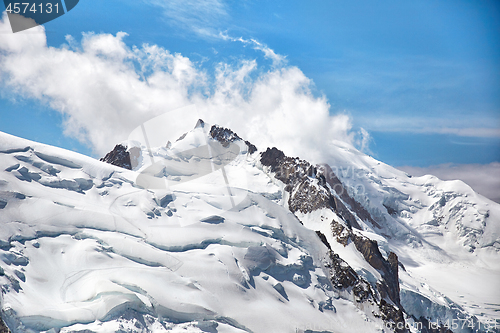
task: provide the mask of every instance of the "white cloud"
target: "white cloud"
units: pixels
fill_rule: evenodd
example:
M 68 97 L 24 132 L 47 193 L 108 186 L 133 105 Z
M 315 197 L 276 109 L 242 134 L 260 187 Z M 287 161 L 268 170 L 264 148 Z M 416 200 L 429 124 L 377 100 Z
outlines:
M 68 45 L 58 48 L 47 46 L 43 27 L 36 27 L 38 34 L 7 33 L 10 29 L 5 15 L 0 24 L 0 78 L 2 87 L 21 96 L 41 101 L 64 115 L 65 134 L 92 146 L 96 154 L 103 155 L 117 143 L 127 138 L 131 130 L 145 121 L 170 110 L 193 103 L 197 105 L 200 115 L 205 121 L 232 128 L 241 136 L 262 148 L 277 146 L 288 154 L 320 162 L 327 153 L 329 141 L 340 140 L 353 144 L 355 139 L 349 116 L 343 115 L 330 116 L 329 104 L 324 96 L 314 96 L 311 90 L 313 83 L 298 68 L 291 66 L 275 66 L 269 70 L 261 70 L 255 60 L 244 60 L 232 65 L 221 63 L 216 66 L 215 75 L 211 77 L 195 63 L 179 54 L 173 54 L 157 45 L 146 45 L 130 48 L 124 43 L 125 33 L 109 34 L 84 34 L 81 44 L 68 37 Z
M 144 0 L 145 2 L 162 8 L 164 15 L 172 26 L 179 26 L 185 30 L 191 31 L 199 35 L 213 37 L 217 35 L 215 28 L 221 21 L 228 17 L 227 8 L 223 1 L 217 0 Z
M 428 129 L 424 129 L 425 132 L 429 132 L 445 134 L 454 134 L 459 136 L 476 137 L 495 137 L 500 138 L 500 128 L 444 128 L 436 130 Z
M 245 39 L 241 37 L 236 38 L 230 36 L 225 32 L 220 32 L 222 24 L 229 19 L 228 7 L 223 0 L 144 0 L 145 2 L 163 9 L 163 13 L 170 25 L 174 26 L 181 27 L 183 31 L 190 31 L 205 38 L 222 39 L 226 41 L 240 42 L 246 46 L 250 46 L 254 49 L 262 52 L 265 58 L 272 60 L 274 66 L 278 66 L 285 63 L 286 57 L 278 54 L 266 45 L 254 39 Z
M 275 53 L 272 49 L 265 45 L 259 42 L 254 39 L 251 39 L 251 42 L 253 42 L 255 46 L 254 45 L 254 49 L 259 50 L 263 52 L 266 58 L 273 60 L 274 63 L 279 65 L 285 61 L 285 57 L 281 55 Z
M 478 164 L 464 164 L 460 165 L 452 164 L 445 164 L 423 168 L 421 167 L 411 167 L 407 166 L 399 167 L 397 168 L 415 176 L 420 176 L 428 174 L 431 174 L 443 180 L 454 180 L 458 179 L 463 181 L 473 188 L 475 191 L 492 200 L 500 203 L 500 162 L 494 162 L 486 165 Z
M 110 148 L 111 142 L 123 140 L 124 133 L 134 128 L 137 124 L 163 112 L 189 103 L 188 90 L 196 86 L 197 82 L 203 82 L 203 73 L 195 70 L 192 63 L 186 58 L 155 47 L 145 46 L 140 49 L 129 49 L 122 40 L 126 35 L 120 32 L 115 36 L 104 34 L 97 35 L 89 34 L 84 35 L 80 50 L 47 47 L 44 34 L 8 34 L 8 23 L 5 17 L 0 24 L 0 30 L 3 34 L 0 44 L 0 76 L 5 87 L 25 97 L 32 98 L 45 102 L 65 116 L 65 134 L 90 144 L 99 155 Z M 152 72 L 148 74 L 148 82 L 142 80 L 135 64 L 152 68 Z
M 223 40 L 235 42 L 240 42 L 245 45 L 249 45 L 253 47 L 253 49 L 258 50 L 263 52 L 265 58 L 272 60 L 274 66 L 279 66 L 285 64 L 286 60 L 286 57 L 275 53 L 274 51 L 266 45 L 254 39 L 250 39 L 248 40 L 241 37 L 236 38 L 230 36 L 225 32 L 219 32 L 219 37 L 223 39 Z
M 476 119 L 472 115 L 471 119 L 463 119 L 463 117 L 451 118 L 440 118 L 438 114 L 434 118 L 424 117 L 413 117 L 383 116 L 372 117 L 370 116 L 361 116 L 356 119 L 366 125 L 367 129 L 372 131 L 395 132 L 406 132 L 430 134 L 450 134 L 467 137 L 483 137 L 500 138 L 500 122 L 498 118 L 491 119 L 485 118 L 480 118 Z M 429 126 L 429 122 L 434 125 Z

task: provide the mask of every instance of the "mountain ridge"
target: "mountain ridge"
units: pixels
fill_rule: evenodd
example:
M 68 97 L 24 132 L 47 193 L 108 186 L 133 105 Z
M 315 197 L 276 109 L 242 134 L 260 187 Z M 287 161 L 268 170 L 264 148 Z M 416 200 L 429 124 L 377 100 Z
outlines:
M 227 266 L 233 260 L 230 276 L 241 277 L 228 283 L 272 304 L 294 304 L 290 309 L 304 309 L 301 304 L 310 303 L 316 312 L 305 312 L 316 319 L 316 331 L 377 331 L 413 331 L 424 322 L 421 332 L 451 329 L 453 320 L 470 323 L 475 328 L 453 330 L 457 332 L 486 331 L 485 323 L 497 320 L 494 308 L 486 314 L 487 305 L 480 306 L 483 315 L 467 304 L 477 302 L 468 293 L 463 302 L 438 283 L 427 267 L 443 269 L 453 255 L 456 263 L 442 277 L 461 271 L 457 264 L 475 268 L 490 279 L 498 269 L 471 263 L 477 258 L 488 263 L 498 257 L 496 229 L 489 224 L 498 222 L 497 207 L 480 201 L 471 207 L 472 193 L 451 192 L 462 187 L 426 177 L 411 183 L 407 177 L 344 147 L 337 151 L 340 162 L 335 173 L 329 165 L 313 165 L 299 158 L 290 158 L 274 147 L 261 152 L 229 129 L 213 125 L 208 132 L 202 120 L 195 128 L 170 145 L 152 149 L 133 143 L 119 143 L 105 161 L 116 166 L 106 166 L 75 154 L 4 135 L 0 137 L 2 155 L 1 194 L 4 230 L 1 236 L 3 277 L 2 290 L 11 303 L 2 303 L 2 315 L 11 329 L 21 332 L 50 328 L 42 318 L 34 327 L 12 302 L 25 295 L 39 295 L 28 287 L 36 281 L 31 267 L 44 258 L 35 255 L 35 249 L 45 248 L 56 240 L 78 255 L 75 245 L 97 239 L 101 245 L 89 251 L 108 261 L 98 253 L 109 253 L 113 259 L 149 269 L 164 267 L 193 277 L 198 290 L 212 290 L 214 281 L 191 269 L 190 260 L 183 253 L 196 254 L 199 263 L 207 261 L 204 250 L 215 249 L 220 262 Z M 238 311 L 229 316 L 207 314 L 228 311 L 227 305 L 216 311 L 214 305 L 203 305 L 209 311 L 193 310 L 197 315 L 182 315 L 174 302 L 168 316 L 158 310 L 167 300 L 157 291 L 139 282 L 132 288 L 115 276 L 122 296 L 105 296 L 114 302 L 125 296 L 124 307 L 118 308 L 98 320 L 57 324 L 61 332 L 75 332 L 81 328 L 96 331 L 105 326 L 142 327 L 140 331 L 149 331 L 153 328 L 179 330 L 189 327 L 201 331 L 236 330 L 264 332 Z M 273 331 L 308 330 L 309 324 L 298 321 Z M 149 189 L 133 180 L 142 173 L 155 180 Z M 341 168 L 345 161 L 351 162 L 351 170 L 364 177 L 348 178 Z M 44 207 L 41 217 L 34 218 L 20 207 L 37 207 Z M 284 322 L 279 315 L 270 322 L 265 312 L 256 311 L 269 326 Z M 134 254 L 115 241 L 122 238 L 141 254 Z M 353 318 L 353 330 L 342 324 L 342 318 Z M 459 227 L 440 236 L 435 232 L 455 225 Z M 451 244 L 441 242 L 444 237 L 459 240 Z M 247 236 L 242 238 L 232 231 L 236 227 Z M 352 191 L 361 184 L 365 187 L 365 193 Z M 179 167 L 190 167 L 188 174 L 183 174 Z M 169 233 L 153 233 L 153 226 Z M 427 264 L 428 253 L 437 258 Z M 274 292 L 278 297 L 278 303 L 270 300 Z M 52 199 L 42 204 L 42 195 Z M 94 216 L 99 223 L 90 222 L 89 216 Z M 202 177 L 195 178 L 191 172 L 201 173 Z M 359 322 L 357 312 L 366 318 Z M 185 233 L 191 229 L 204 233 Z M 294 251 L 302 255 L 293 260 Z M 140 241 L 153 248 L 145 249 Z M 377 178 L 372 172 L 380 168 Z M 67 266 L 56 266 L 64 272 Z M 238 291 L 233 297 L 243 297 Z M 455 254 L 449 250 L 461 249 Z M 51 316 L 60 316 L 56 310 Z M 53 216 L 60 216 L 60 223 Z

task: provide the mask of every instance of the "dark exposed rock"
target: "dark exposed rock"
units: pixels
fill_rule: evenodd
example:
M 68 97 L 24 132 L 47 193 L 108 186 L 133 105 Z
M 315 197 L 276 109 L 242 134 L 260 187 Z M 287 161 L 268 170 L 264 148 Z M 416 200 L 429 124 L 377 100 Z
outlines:
M 347 246 L 352 232 L 341 224 L 335 221 L 331 221 L 331 230 L 333 235 L 336 236 L 337 242 L 345 246 Z
M 338 243 L 347 246 L 350 241 L 353 242 L 357 250 L 362 254 L 364 258 L 370 265 L 381 273 L 382 279 L 377 285 L 377 289 L 382 298 L 387 298 L 400 308 L 400 291 L 398 275 L 399 263 L 396 253 L 390 252 L 387 261 L 381 254 L 376 241 L 372 240 L 360 235 L 355 234 L 352 230 L 333 220 L 331 222 L 331 228 L 333 236 L 336 237 Z
M 357 290 L 356 295 L 360 301 L 367 299 L 370 292 L 365 292 L 365 286 L 358 286 L 362 282 L 357 274 L 344 260 L 339 257 L 339 255 L 330 250 L 329 252 L 328 252 L 331 264 L 327 264 L 326 266 L 330 271 L 330 277 L 331 281 L 336 288 L 341 290 L 357 286 Z
M 221 143 L 223 147 L 227 148 L 231 142 L 238 140 L 243 140 L 234 132 L 229 129 L 217 126 L 218 125 L 212 125 L 210 132 L 210 136 L 215 139 Z M 257 150 L 256 146 L 245 140 L 245 143 L 248 147 L 248 154 L 252 154 Z
M 393 208 L 385 204 L 383 204 L 383 205 L 386 209 L 389 214 L 394 216 L 395 215 L 397 214 L 397 210 L 396 210 Z
M 276 172 L 279 168 L 281 164 L 281 161 L 285 158 L 285 154 L 281 151 L 274 147 L 272 148 L 267 148 L 267 150 L 261 154 L 261 163 L 266 166 L 270 166 L 272 172 Z
M 379 307 L 382 319 L 386 322 L 386 326 L 394 328 L 395 332 L 399 333 L 408 332 L 408 331 L 405 327 L 405 322 L 402 310 L 395 307 L 388 303 L 383 299 L 380 300 Z
M 368 282 L 362 278 L 337 254 L 332 251 L 328 252 L 331 264 L 327 264 L 326 268 L 330 270 L 330 280 L 335 287 L 340 290 L 351 290 L 355 301 L 359 303 L 368 302 L 374 303 L 376 302 L 373 290 Z
M 390 252 L 388 256 L 387 262 L 389 265 L 388 269 L 392 274 L 394 276 L 397 278 L 399 274 L 399 268 L 400 264 L 398 258 L 396 254 L 392 252 Z M 398 284 L 398 296 L 399 294 L 399 282 Z
M 356 212 L 356 214 L 361 220 L 368 221 L 373 225 L 380 228 L 380 225 L 376 222 L 365 208 L 357 201 L 350 196 L 349 195 L 347 190 L 342 183 L 338 178 L 330 167 L 330 166 L 326 164 L 322 164 L 319 168 L 319 172 L 323 175 L 326 181 L 335 192 L 342 200 L 345 203 L 350 206 L 351 209 Z M 346 208 L 346 215 L 345 219 L 350 220 L 355 219 L 349 216 L 350 211 Z
M 1 317 L 0 319 L 0 333 L 10 333 L 10 331 L 3 321 Z
M 336 212 L 349 225 L 357 229 L 361 229 L 355 217 L 343 202 L 343 197 L 347 198 L 355 205 L 356 201 L 349 197 L 343 186 L 333 172 L 326 173 L 324 168 L 318 168 L 305 161 L 298 158 L 287 157 L 283 152 L 274 147 L 268 149 L 261 154 L 261 163 L 266 166 L 270 167 L 276 178 L 286 184 L 285 190 L 291 194 L 289 201 L 289 207 L 292 212 L 299 211 L 306 213 L 323 208 L 329 208 Z M 333 195 L 327 185 L 328 181 L 328 176 L 330 179 L 331 187 L 336 189 L 343 196 L 341 200 Z M 337 186 L 331 180 L 331 179 L 337 179 Z M 362 216 L 369 215 L 364 209 Z M 338 187 L 342 187 L 342 192 Z
M 351 227 L 361 230 L 361 228 L 358 223 L 355 217 L 351 212 L 344 204 L 342 201 L 335 197 L 333 197 L 334 199 L 336 211 L 340 217 L 341 216 Z
M 324 244 L 328 247 L 327 248 L 331 250 L 331 247 L 327 240 L 325 235 L 320 231 L 315 231 L 318 236 L 323 243 Z
M 292 194 L 289 199 L 288 203 L 290 211 L 294 212 L 299 211 L 306 213 L 314 211 L 318 209 L 325 208 L 334 208 L 335 206 L 333 197 L 323 188 L 315 185 L 317 185 L 307 180 L 302 180 L 294 190 Z
M 347 246 L 351 241 L 368 263 L 380 272 L 382 278 L 373 286 L 365 280 L 359 277 L 355 271 L 343 260 L 338 255 L 333 253 L 324 235 L 317 232 L 322 242 L 330 248 L 330 263 L 326 266 L 330 271 L 331 281 L 336 288 L 351 290 L 357 303 L 369 301 L 378 305 L 382 319 L 387 322 L 404 323 L 403 313 L 400 304 L 400 292 L 398 276 L 398 260 L 396 255 L 391 252 L 387 260 L 380 253 L 377 242 L 355 233 L 353 229 L 361 229 L 353 212 L 361 219 L 370 222 L 373 226 L 380 227 L 363 206 L 350 197 L 340 180 L 328 166 L 315 167 L 306 161 L 296 158 L 287 157 L 284 153 L 276 148 L 269 148 L 261 154 L 261 160 L 262 165 L 269 167 L 275 178 L 285 183 L 285 190 L 290 194 L 288 202 L 289 209 L 293 213 L 297 212 L 308 213 L 323 208 L 331 209 L 346 222 L 342 223 L 332 220 L 331 225 L 332 234 L 340 244 Z M 332 193 L 331 188 L 337 196 Z
M 197 124 L 196 122 L 195 128 L 199 128 L 199 127 L 203 128 L 205 126 L 205 122 L 201 119 L 198 119 Z
M 261 153 L 261 163 L 265 166 L 271 167 L 271 172 L 275 173 L 275 177 L 284 183 L 290 185 L 294 188 L 299 185 L 306 177 L 310 177 L 309 174 L 316 174 L 316 173 L 311 164 L 304 160 L 288 157 L 281 151 L 274 147 L 272 148 L 268 148 L 265 152 Z
M 215 139 L 221 143 L 223 147 L 228 147 L 230 143 L 241 139 L 238 135 L 229 129 L 217 126 L 218 125 L 213 125 L 211 128 L 210 133 L 211 137 Z
M 376 302 L 373 290 L 368 282 L 362 278 L 337 254 L 330 250 L 328 252 L 329 259 L 325 265 L 325 266 L 329 272 L 330 280 L 335 288 L 339 290 L 344 290 L 351 291 L 354 297 L 354 300 L 359 303 L 368 302 L 372 304 Z
M 105 157 L 100 159 L 100 161 L 101 161 L 130 170 L 132 169 L 131 161 L 129 152 L 127 150 L 123 145 L 119 144 L 115 146 L 113 150 L 106 154 Z
M 351 239 L 355 245 L 357 250 L 362 254 L 367 262 L 373 267 L 382 273 L 382 281 L 379 281 L 377 285 L 377 289 L 381 295 L 382 299 L 389 298 L 396 306 L 400 307 L 400 292 L 398 276 L 398 260 L 397 255 L 391 252 L 387 260 L 383 257 L 378 248 L 378 243 L 365 237 L 352 234 Z
M 318 173 L 316 168 L 306 161 L 296 158 L 287 157 L 284 153 L 276 148 L 269 148 L 261 154 L 261 160 L 262 165 L 270 167 L 270 171 L 274 173 L 274 177 L 281 181 L 286 185 L 285 190 L 290 193 L 288 204 L 289 208 L 292 213 L 299 211 L 303 213 L 308 213 L 323 208 L 329 208 L 336 211 L 336 204 L 335 199 L 324 185 L 326 182 Z
M 357 249 L 364 257 L 367 262 L 373 267 L 378 270 L 380 270 L 384 267 L 383 262 L 383 258 L 378 248 L 377 242 L 364 237 L 359 236 L 352 233 L 351 237 Z
M 180 141 L 184 139 L 188 133 L 187 132 L 183 134 L 174 142 L 176 142 Z
M 246 140 L 244 141 L 247 146 L 248 146 L 248 150 L 249 154 L 252 154 L 257 151 L 257 150 L 256 146 L 250 143 L 250 142 Z
M 337 237 L 337 241 L 346 247 L 352 241 L 356 248 L 363 256 L 367 262 L 381 273 L 382 279 L 376 283 L 376 289 L 380 297 L 380 301 L 378 303 L 382 318 L 385 322 L 404 323 L 400 302 L 400 289 L 398 275 L 398 270 L 399 264 L 397 255 L 391 252 L 386 260 L 379 251 L 377 242 L 360 235 L 356 235 L 352 230 L 335 221 L 331 221 L 331 226 L 332 234 Z M 332 264 L 335 272 L 338 276 L 332 278 L 332 284 L 345 288 L 350 285 L 353 286 L 352 290 L 357 300 L 363 301 L 375 298 L 368 283 L 363 283 L 359 282 L 353 285 L 355 271 L 345 268 L 345 264 L 338 260 L 335 253 L 331 258 L 333 263 L 338 262 L 338 265 Z M 396 332 L 406 332 L 403 329 Z M 390 302 L 394 305 L 388 303 Z
M 359 283 L 356 284 L 353 288 L 353 293 L 355 297 L 355 300 L 359 303 L 364 302 L 370 300 L 372 300 L 374 296 L 373 295 L 374 293 L 372 289 L 370 284 L 365 280 L 361 279 Z

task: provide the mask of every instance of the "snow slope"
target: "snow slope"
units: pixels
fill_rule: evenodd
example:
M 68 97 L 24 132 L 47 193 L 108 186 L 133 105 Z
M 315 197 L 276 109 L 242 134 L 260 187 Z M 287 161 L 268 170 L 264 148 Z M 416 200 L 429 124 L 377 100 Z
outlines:
M 13 332 L 39 332 L 54 329 L 61 332 L 91 331 L 96 332 L 131 331 L 220 332 L 291 332 L 307 330 L 345 332 L 377 332 L 384 326 L 381 320 L 366 315 L 348 300 L 340 298 L 325 273 L 321 261 L 326 249 L 314 232 L 304 227 L 288 210 L 258 193 L 273 193 L 279 190 L 255 164 L 243 148 L 234 163 L 246 163 L 243 171 L 254 179 L 255 191 L 233 187 L 235 206 L 231 206 L 221 172 L 216 171 L 191 181 L 180 182 L 168 189 L 145 189 L 136 184 L 138 172 L 125 170 L 75 153 L 0 134 L 0 184 L 2 208 L 0 212 L 0 253 L 3 319 Z M 242 172 L 239 167 L 228 165 L 229 183 Z M 192 177 L 192 169 L 187 176 L 178 172 L 176 178 Z
M 426 331 L 417 326 L 426 320 L 425 325 L 449 326 L 455 332 L 473 332 L 500 331 L 500 206 L 477 194 L 461 181 L 443 182 L 432 176 L 413 178 L 341 143 L 332 146 L 332 160 L 318 174 L 337 176 L 348 196 L 329 185 L 320 186 L 316 177 L 306 176 L 311 193 L 326 192 L 346 207 L 348 213 L 326 207 L 292 213 L 289 198 L 305 187 L 290 189 L 272 170 L 261 163 L 261 153 L 230 132 L 222 132 L 215 140 L 208 132 L 208 125 L 198 122 L 197 127 L 166 146 L 149 147 L 138 141 L 123 142 L 128 152 L 136 151 L 128 170 L 68 151 L 0 133 L 0 274 L 2 318 L 13 332 L 390 332 L 395 328 L 381 313 L 382 295 L 379 284 L 388 279 L 385 270 L 375 267 L 351 240 L 343 244 L 332 226 L 350 227 L 345 214 L 351 214 L 360 228 L 352 228 L 351 238 L 374 240 L 384 262 L 390 262 L 390 252 L 396 253 L 399 266 L 398 302 L 385 297 L 394 309 L 403 309 L 406 326 L 411 332 Z M 341 270 L 348 272 L 351 267 L 358 277 L 354 288 L 334 285 L 339 271 L 333 270 L 332 252 L 339 256 Z M 373 297 L 360 300 L 354 289 L 361 285 L 372 290 Z M 329 251 L 315 231 L 320 231 L 333 252 Z
M 463 313 L 475 315 L 485 325 L 475 324 L 475 329 L 491 326 L 500 328 L 500 205 L 476 193 L 462 181 L 442 181 L 433 176 L 412 177 L 400 171 L 342 144 L 338 143 L 331 151 L 335 161 L 330 164 L 333 171 L 342 181 L 351 195 L 367 209 L 379 226 L 365 222 L 364 227 L 372 239 L 377 239 L 381 248 L 395 252 L 406 269 L 400 273 L 402 305 L 408 313 L 413 311 L 417 318 L 421 313 L 437 319 L 438 314 L 431 314 L 426 305 L 416 306 L 431 300 L 435 305 L 436 311 L 450 311 L 450 307 L 455 309 L 455 317 L 464 318 Z M 461 326 L 466 320 L 457 319 Z

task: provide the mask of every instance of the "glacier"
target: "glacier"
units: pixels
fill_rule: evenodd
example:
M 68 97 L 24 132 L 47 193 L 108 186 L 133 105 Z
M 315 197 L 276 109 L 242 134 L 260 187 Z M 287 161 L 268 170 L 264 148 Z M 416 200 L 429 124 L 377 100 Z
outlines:
M 11 332 L 406 332 L 500 332 L 500 205 L 479 195 L 461 181 L 442 181 L 432 176 L 412 177 L 338 141 L 332 147 L 333 162 L 317 166 L 301 159 L 288 157 L 276 148 L 260 150 L 230 130 L 200 121 L 180 138 L 153 148 L 136 139 L 122 142 L 101 161 L 73 152 L 0 133 L 0 254 L 1 318 Z

